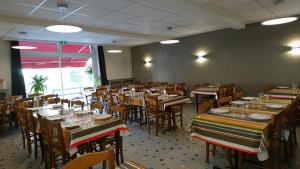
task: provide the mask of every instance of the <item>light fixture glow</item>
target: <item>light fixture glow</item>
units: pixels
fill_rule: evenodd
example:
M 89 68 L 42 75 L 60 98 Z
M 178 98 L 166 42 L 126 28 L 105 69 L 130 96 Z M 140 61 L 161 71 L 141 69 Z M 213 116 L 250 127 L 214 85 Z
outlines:
M 150 67 L 152 63 L 152 61 L 150 57 L 146 57 L 148 58 L 145 58 L 145 63 L 146 61 L 145 65 L 146 67 Z
M 68 25 L 50 25 L 52 26 L 48 26 L 45 28 L 49 31 L 61 33 L 74 33 L 82 31 L 82 28 L 76 26 Z
M 35 49 L 38 47 L 32 46 L 12 46 L 13 49 L 26 50 Z
M 297 17 L 287 17 L 285 18 L 279 18 L 266 21 L 265 21 L 260 24 L 265 25 L 274 25 L 283 24 L 295 21 L 299 18 Z
M 202 56 L 197 56 L 199 57 L 195 60 L 199 63 L 204 63 L 207 59 Z
M 111 53 L 121 53 L 123 51 L 121 50 L 109 50 L 106 52 Z
M 181 42 L 178 40 L 164 40 L 166 41 L 162 41 L 159 43 L 164 44 L 173 44 Z
M 292 47 L 292 48 L 290 52 L 294 55 L 299 55 L 300 53 L 300 46 L 296 46 Z

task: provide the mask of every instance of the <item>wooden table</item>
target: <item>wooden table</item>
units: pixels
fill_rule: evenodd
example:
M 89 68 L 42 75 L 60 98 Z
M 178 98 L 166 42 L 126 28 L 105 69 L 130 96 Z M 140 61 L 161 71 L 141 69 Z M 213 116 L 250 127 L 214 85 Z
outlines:
M 196 111 L 198 114 L 199 107 L 198 109 L 199 99 L 199 95 L 208 96 L 213 96 L 217 101 L 218 97 L 218 93 L 219 89 L 218 87 L 200 87 L 202 88 L 198 88 L 191 91 L 190 96 L 191 97 L 195 97 L 196 105 Z
M 266 96 L 268 96 L 274 98 L 290 99 L 294 99 L 298 97 L 299 95 L 300 97 L 300 89 L 291 89 L 293 88 L 285 89 L 279 89 L 275 88 L 277 89 L 273 89 L 268 92 L 267 92 Z
M 231 149 L 237 152 L 241 152 L 254 155 L 259 155 L 259 153 L 268 153 L 269 145 L 268 135 L 269 127 L 271 126 L 272 120 L 260 121 L 253 120 L 248 117 L 249 114 L 266 114 L 271 115 L 272 119 L 279 113 L 276 111 L 270 110 L 266 111 L 252 110 L 233 107 L 224 107 L 225 109 L 229 109 L 230 113 L 222 115 L 212 114 L 202 114 L 198 115 L 193 119 L 192 124 L 192 131 L 191 138 L 198 139 L 206 142 L 212 144 Z M 260 160 L 266 160 L 265 158 Z
M 109 135 L 114 134 L 116 141 L 116 156 L 116 161 L 119 166 L 121 157 L 122 164 L 124 162 L 123 151 L 123 145 L 122 136 L 126 136 L 129 134 L 128 129 L 123 120 L 119 118 L 112 117 L 111 119 L 99 122 L 95 122 L 91 113 L 86 115 L 80 116 L 72 115 L 74 116 L 66 116 L 65 118 L 61 123 L 65 137 L 66 145 L 68 145 L 68 149 L 71 154 L 75 153 L 77 150 L 77 146 Z M 43 116 L 49 118 L 60 114 L 60 110 L 55 110 L 48 109 L 44 110 L 35 111 Z M 79 127 L 74 129 L 68 130 L 64 127 L 69 123 L 78 123 Z

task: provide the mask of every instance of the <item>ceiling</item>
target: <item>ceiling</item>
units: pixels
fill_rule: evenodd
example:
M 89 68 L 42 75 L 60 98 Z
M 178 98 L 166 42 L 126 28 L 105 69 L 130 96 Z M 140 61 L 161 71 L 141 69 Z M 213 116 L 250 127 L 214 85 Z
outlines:
M 258 22 L 269 19 L 300 14 L 300 0 L 58 0 L 59 1 L 65 1 L 68 5 L 68 10 L 62 11 L 57 9 L 57 0 L 4 0 L 0 0 L 0 36 L 4 39 L 25 39 L 55 41 L 66 41 L 82 43 L 103 44 L 112 44 L 126 46 L 134 46 L 159 41 L 165 39 L 176 38 L 226 28 L 243 29 L 246 24 Z M 71 24 L 81 26 L 84 31 L 79 33 L 66 34 L 54 33 L 47 31 L 44 26 L 54 24 Z M 23 30 L 26 34 L 20 34 Z M 167 31 L 168 27 L 173 29 Z

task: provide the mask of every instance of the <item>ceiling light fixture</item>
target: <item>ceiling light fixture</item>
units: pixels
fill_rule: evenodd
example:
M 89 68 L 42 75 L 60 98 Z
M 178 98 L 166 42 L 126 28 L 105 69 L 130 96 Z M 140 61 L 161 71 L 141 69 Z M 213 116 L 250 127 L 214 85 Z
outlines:
M 109 50 L 106 52 L 111 53 L 121 53 L 123 51 L 121 50 Z
M 162 41 L 159 43 L 164 44 L 173 44 L 181 42 L 178 40 L 164 40 L 166 41 Z
M 299 18 L 297 17 L 288 17 L 284 18 L 279 18 L 265 21 L 260 24 L 264 25 L 274 25 L 283 24 L 295 21 Z
M 12 46 L 13 49 L 26 50 L 35 49 L 38 47 L 32 46 Z
M 68 25 L 50 25 L 52 26 L 48 26 L 45 28 L 49 31 L 61 33 L 74 33 L 82 31 L 82 28 L 76 26 Z

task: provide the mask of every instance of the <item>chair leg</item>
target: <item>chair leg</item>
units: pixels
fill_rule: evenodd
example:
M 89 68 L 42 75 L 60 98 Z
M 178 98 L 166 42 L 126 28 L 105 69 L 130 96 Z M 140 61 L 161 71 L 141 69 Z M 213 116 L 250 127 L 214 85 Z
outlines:
M 293 127 L 293 133 L 292 131 L 294 145 L 297 146 L 297 133 L 295 123 Z
M 243 153 L 240 151 L 238 151 L 238 169 L 242 169 L 243 168 L 242 157 Z
M 206 143 L 206 162 L 209 163 L 209 145 L 210 145 L 207 141 Z
M 35 133 L 33 133 L 33 135 L 34 141 L 33 139 L 34 143 L 34 155 L 36 159 L 38 156 L 38 147 L 37 134 Z
M 156 129 L 156 136 L 158 136 L 159 124 L 159 117 L 156 117 L 156 122 L 155 120 L 156 125 L 155 123 L 156 127 L 155 125 Z
M 233 168 L 232 167 L 232 160 L 231 153 L 231 149 L 228 149 L 227 152 L 227 158 L 229 166 L 229 169 Z
M 216 145 L 211 145 L 213 146 L 213 150 L 212 151 L 213 157 L 215 157 L 216 151 Z
M 283 140 L 284 150 L 285 160 L 287 164 L 289 161 L 289 151 L 287 142 L 284 138 Z
M 26 141 L 25 143 L 26 135 L 26 134 L 23 128 L 19 129 L 21 130 L 22 139 L 23 145 L 23 149 L 25 149 L 26 145 L 25 147 Z
M 28 131 L 26 131 L 27 145 L 28 150 L 29 154 L 30 156 L 32 152 L 31 143 L 31 139 L 30 132 Z
M 180 120 L 181 128 L 183 127 L 183 117 L 182 108 L 181 106 L 180 116 Z

